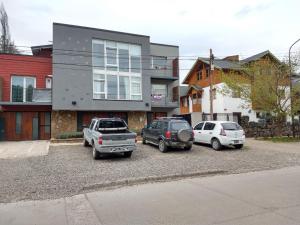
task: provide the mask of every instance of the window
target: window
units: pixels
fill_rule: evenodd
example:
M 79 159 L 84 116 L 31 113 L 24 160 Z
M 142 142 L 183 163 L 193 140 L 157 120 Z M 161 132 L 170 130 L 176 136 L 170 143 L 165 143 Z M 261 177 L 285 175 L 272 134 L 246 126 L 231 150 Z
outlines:
M 152 124 L 150 126 L 150 128 L 155 129 L 157 125 L 157 121 L 156 121 L 152 122 Z
M 167 96 L 167 85 L 163 84 L 152 84 L 152 96 L 163 96 L 163 97 Z
M 206 122 L 204 128 L 204 130 L 213 130 L 215 126 L 215 124 L 214 123 Z
M 141 78 L 139 77 L 132 77 L 131 80 L 131 99 L 134 100 L 141 100 Z
M 105 75 L 101 74 L 94 74 L 94 83 L 93 81 L 94 87 L 94 98 L 100 99 L 104 99 L 105 97 Z
M 142 100 L 141 69 L 142 71 L 141 62 L 141 46 L 131 44 L 101 40 L 93 40 L 93 95 L 94 99 L 130 100 Z
M 209 67 L 207 67 L 206 70 L 206 78 L 210 77 L 209 76 Z
M 20 112 L 16 112 L 15 116 L 16 124 L 16 131 L 15 129 L 16 134 L 21 134 L 21 129 L 22 117 L 22 113 Z
M 204 124 L 203 122 L 201 123 L 200 123 L 193 128 L 196 130 L 202 130 L 202 128 Z
M 129 76 L 120 76 L 119 79 L 119 98 L 122 99 L 130 99 L 130 89 Z
M 158 121 L 156 127 L 156 129 L 162 129 L 163 127 L 163 122 L 162 121 Z
M 183 122 L 172 122 L 171 125 L 171 129 L 174 130 L 178 130 L 185 129 L 183 130 L 190 129 L 191 129 L 190 125 L 186 122 L 182 121 Z
M 236 123 L 223 123 L 221 124 L 224 130 L 242 130 L 242 127 Z
M 155 69 L 167 69 L 167 57 L 161 56 L 153 56 L 152 59 L 152 68 Z
M 197 72 L 197 80 L 202 80 L 202 70 L 201 70 Z
M 115 75 L 107 75 L 107 98 L 110 99 L 118 99 L 118 77 Z
M 104 42 L 102 41 L 93 41 L 92 49 L 93 53 L 92 62 L 93 60 L 93 65 L 94 67 L 98 67 L 99 69 L 103 69 L 104 67 L 104 49 Z
M 97 120 L 92 120 L 91 125 L 90 123 L 89 129 L 93 129 L 94 125 L 96 121 Z
M 131 45 L 130 48 L 130 54 L 131 68 L 131 72 L 136 73 L 140 73 L 141 71 L 141 47 L 136 45 Z
M 33 90 L 35 88 L 35 84 L 36 82 L 35 77 L 16 76 L 12 76 L 11 81 L 11 98 L 12 102 L 32 102 Z

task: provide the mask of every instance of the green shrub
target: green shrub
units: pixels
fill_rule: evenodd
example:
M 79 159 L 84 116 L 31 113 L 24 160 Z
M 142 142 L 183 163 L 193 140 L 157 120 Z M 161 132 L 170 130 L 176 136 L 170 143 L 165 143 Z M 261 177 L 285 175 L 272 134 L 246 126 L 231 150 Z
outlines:
M 73 131 L 75 132 L 64 132 L 57 135 L 56 134 L 56 139 L 62 139 L 77 138 L 82 138 L 83 136 L 83 132 L 79 131 L 81 132 L 77 132 Z

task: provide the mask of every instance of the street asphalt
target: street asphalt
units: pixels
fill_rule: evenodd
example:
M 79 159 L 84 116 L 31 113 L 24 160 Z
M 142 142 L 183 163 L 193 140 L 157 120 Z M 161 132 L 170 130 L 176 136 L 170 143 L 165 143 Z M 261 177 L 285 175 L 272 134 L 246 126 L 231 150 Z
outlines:
M 151 183 L 83 194 L 54 200 L 22 201 L 14 203 L 0 203 L 0 225 L 29 225 L 33 224 L 44 225 L 73 225 L 77 224 L 92 225 L 153 225 L 168 224 L 172 225 L 181 224 L 187 225 L 191 224 L 222 225 L 300 225 L 300 167 L 291 167 L 281 169 L 247 173 L 199 178 L 188 179 L 162 183 Z

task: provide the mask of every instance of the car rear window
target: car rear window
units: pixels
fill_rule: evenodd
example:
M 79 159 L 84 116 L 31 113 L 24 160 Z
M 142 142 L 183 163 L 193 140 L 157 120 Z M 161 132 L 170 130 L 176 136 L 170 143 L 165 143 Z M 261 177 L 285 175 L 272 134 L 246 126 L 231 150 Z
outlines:
M 186 122 L 172 122 L 171 125 L 171 129 L 174 130 L 189 129 L 191 128 L 189 124 Z
M 99 128 L 119 128 L 126 127 L 125 123 L 121 121 L 116 121 L 102 120 L 104 121 L 100 121 L 99 126 Z
M 236 123 L 223 123 L 221 124 L 224 130 L 242 130 L 242 127 Z

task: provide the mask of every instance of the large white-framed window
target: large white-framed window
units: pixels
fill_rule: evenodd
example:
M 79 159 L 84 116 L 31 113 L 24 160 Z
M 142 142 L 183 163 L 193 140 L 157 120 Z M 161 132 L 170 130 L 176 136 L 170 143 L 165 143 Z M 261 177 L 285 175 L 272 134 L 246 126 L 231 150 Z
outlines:
M 14 102 L 32 102 L 33 93 L 33 89 L 36 88 L 36 79 L 35 77 L 23 76 L 14 75 L 12 76 L 11 77 L 11 101 Z
M 96 99 L 121 100 L 142 100 L 142 78 L 141 73 L 142 69 L 141 58 L 141 46 L 132 44 L 102 40 L 95 39 L 92 43 L 93 61 L 93 98 Z

